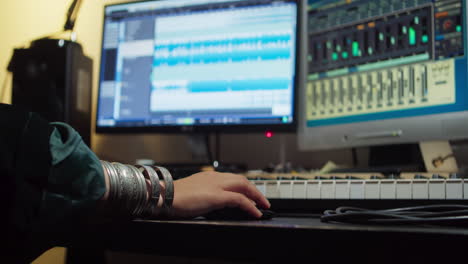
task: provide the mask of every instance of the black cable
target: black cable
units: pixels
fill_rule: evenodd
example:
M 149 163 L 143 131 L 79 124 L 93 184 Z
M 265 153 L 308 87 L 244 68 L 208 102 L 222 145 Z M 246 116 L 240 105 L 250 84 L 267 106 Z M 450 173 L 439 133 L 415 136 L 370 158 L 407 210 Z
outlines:
M 65 21 L 64 29 L 65 31 L 69 30 L 73 30 L 78 14 L 80 6 L 81 6 L 81 0 L 74 0 L 70 6 L 67 13 L 66 18 L 66 23 Z
M 378 210 L 372 210 L 363 208 L 349 207 L 340 207 L 335 210 L 326 210 L 321 217 L 322 222 L 350 223 L 357 224 L 397 225 L 418 224 L 441 225 L 468 225 L 468 205 L 456 204 L 449 204 L 445 205 L 437 205 L 419 206 Z
M 396 212 L 418 212 L 422 211 L 439 212 L 444 212 L 456 210 L 461 209 L 465 210 L 468 209 L 468 205 L 462 204 L 436 204 L 432 205 L 416 206 L 390 209 L 385 209 L 381 211 Z

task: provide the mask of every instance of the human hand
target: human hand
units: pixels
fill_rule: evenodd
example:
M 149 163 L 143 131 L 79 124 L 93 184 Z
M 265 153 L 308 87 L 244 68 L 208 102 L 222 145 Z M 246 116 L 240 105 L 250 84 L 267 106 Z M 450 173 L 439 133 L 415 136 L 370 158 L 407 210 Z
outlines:
M 260 218 L 262 214 L 257 207 L 264 209 L 270 208 L 270 204 L 261 192 L 257 190 L 253 183 L 249 182 L 246 177 L 234 174 L 209 171 L 198 173 L 186 178 L 178 180 L 174 182 L 175 193 L 171 213 L 171 217 L 178 218 L 191 218 L 203 215 L 214 210 L 221 209 L 225 207 L 237 207 L 247 212 L 255 217 Z

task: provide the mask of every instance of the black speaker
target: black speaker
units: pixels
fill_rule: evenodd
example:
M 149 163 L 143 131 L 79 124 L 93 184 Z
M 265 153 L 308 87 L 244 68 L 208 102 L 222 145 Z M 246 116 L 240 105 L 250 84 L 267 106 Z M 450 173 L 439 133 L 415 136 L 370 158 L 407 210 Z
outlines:
M 83 54 L 82 46 L 78 43 L 61 39 L 42 39 L 33 42 L 28 49 L 15 49 L 8 68 L 13 77 L 12 94 L 12 104 L 22 107 L 30 111 L 36 112 L 50 122 L 58 121 L 68 123 L 78 131 L 86 143 L 90 146 L 91 118 L 92 60 Z

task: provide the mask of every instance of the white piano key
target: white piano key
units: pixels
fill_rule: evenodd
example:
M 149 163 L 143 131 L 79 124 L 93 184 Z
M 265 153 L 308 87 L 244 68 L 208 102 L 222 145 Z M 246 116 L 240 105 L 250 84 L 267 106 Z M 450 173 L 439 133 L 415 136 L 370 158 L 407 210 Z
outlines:
M 350 199 L 364 199 L 365 197 L 364 185 L 364 181 L 358 180 L 354 180 L 350 181 Z
M 380 197 L 380 181 L 378 180 L 368 180 L 364 182 L 364 198 L 367 199 L 379 199 Z
M 285 199 L 455 199 L 463 199 L 468 200 L 468 182 L 463 179 L 442 179 L 400 179 L 396 180 L 390 179 L 376 180 L 378 179 L 366 180 L 332 180 L 328 179 L 322 180 L 300 180 L 296 181 L 288 180 L 279 181 L 275 180 L 252 180 L 258 190 L 268 198 Z
M 444 179 L 438 180 L 440 179 L 431 179 L 429 183 L 429 198 L 432 199 L 446 199 L 445 190 L 445 181 Z
M 307 185 L 306 189 L 307 195 L 306 199 L 320 199 L 321 196 L 320 195 L 321 191 L 320 190 L 321 185 L 320 181 L 312 180 L 311 181 L 307 181 Z
M 307 198 L 307 194 L 306 190 L 307 184 L 306 186 L 306 181 L 293 181 L 292 188 L 292 198 L 299 199 L 303 199 Z
M 266 181 L 266 197 L 269 198 L 280 198 L 280 194 L 278 184 L 278 182 L 274 180 L 270 181 Z
M 394 180 L 381 180 L 380 183 L 380 198 L 383 199 L 396 199 L 396 181 Z
M 345 180 L 336 180 L 335 183 L 335 199 L 348 199 L 350 198 L 349 181 Z
M 412 189 L 411 185 L 412 181 L 410 180 L 397 180 L 396 183 L 396 199 L 412 199 Z
M 463 180 L 461 179 L 447 179 L 446 182 L 446 199 L 463 199 Z
M 425 179 L 416 179 L 418 180 L 413 180 L 412 185 L 412 199 L 429 199 L 429 181 Z
M 262 194 L 266 196 L 266 186 L 264 181 L 253 181 L 256 187 Z
M 335 181 L 331 180 L 321 180 L 320 197 L 322 199 L 335 199 Z
M 279 198 L 286 199 L 291 199 L 292 197 L 292 182 L 290 181 L 279 181 Z
M 467 179 L 463 179 L 463 192 L 464 200 L 468 200 L 468 181 Z

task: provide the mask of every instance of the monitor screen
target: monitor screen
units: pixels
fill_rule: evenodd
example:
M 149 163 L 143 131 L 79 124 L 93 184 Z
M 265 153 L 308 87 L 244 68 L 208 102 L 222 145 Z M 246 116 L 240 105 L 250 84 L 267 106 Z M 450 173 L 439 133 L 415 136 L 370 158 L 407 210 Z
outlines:
M 414 142 L 439 139 L 447 140 L 468 137 L 468 113 L 466 11 L 466 1 L 460 0 L 377 0 L 348 1 L 344 0 L 311 0 L 309 4 L 308 17 L 307 86 L 302 95 L 299 146 L 303 149 L 318 149 Z
M 159 0 L 105 6 L 105 10 L 97 116 L 97 132 L 131 131 L 153 131 L 157 132 L 212 130 L 228 131 L 243 130 L 294 129 L 296 124 L 296 95 L 298 80 L 297 72 L 299 4 L 297 0 Z

